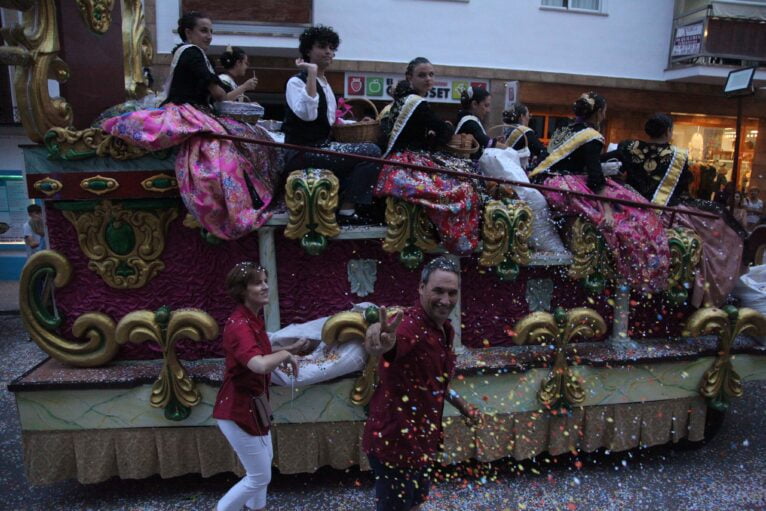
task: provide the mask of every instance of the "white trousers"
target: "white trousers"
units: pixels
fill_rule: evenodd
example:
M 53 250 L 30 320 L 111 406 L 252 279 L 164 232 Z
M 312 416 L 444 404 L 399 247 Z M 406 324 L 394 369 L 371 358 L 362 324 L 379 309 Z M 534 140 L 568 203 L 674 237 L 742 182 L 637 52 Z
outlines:
M 273 452 L 273 448 L 270 433 L 264 436 L 253 436 L 242 430 L 235 422 L 229 420 L 217 419 L 218 426 L 233 448 L 246 471 L 246 475 L 221 498 L 217 505 L 217 511 L 240 511 L 245 503 L 250 509 L 257 510 L 265 508 L 266 504 L 267 487 L 271 479 Z

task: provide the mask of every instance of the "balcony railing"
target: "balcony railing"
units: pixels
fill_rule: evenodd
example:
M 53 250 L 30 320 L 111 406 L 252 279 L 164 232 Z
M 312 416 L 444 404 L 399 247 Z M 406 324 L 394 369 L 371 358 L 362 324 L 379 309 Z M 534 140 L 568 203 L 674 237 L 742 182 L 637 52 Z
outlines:
M 766 0 L 742 2 L 724 2 L 712 1 L 703 7 L 677 16 L 674 20 L 669 56 L 669 68 L 690 64 L 709 65 L 766 65 Z

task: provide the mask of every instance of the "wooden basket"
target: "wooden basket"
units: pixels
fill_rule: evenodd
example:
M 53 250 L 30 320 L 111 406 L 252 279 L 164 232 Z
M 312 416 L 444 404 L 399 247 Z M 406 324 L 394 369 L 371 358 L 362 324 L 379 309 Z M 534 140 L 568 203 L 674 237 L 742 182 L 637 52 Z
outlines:
M 445 148 L 451 154 L 460 158 L 468 158 L 479 150 L 480 147 L 478 142 L 471 134 L 455 134 Z
M 367 142 L 378 143 L 380 136 L 380 122 L 376 120 L 371 121 L 361 121 L 351 124 L 342 125 L 338 124 L 332 127 L 333 140 L 344 143 L 356 143 Z M 363 115 L 366 111 L 373 114 L 369 116 L 373 119 L 377 118 L 378 111 L 375 105 L 369 100 L 365 98 L 352 98 L 343 100 L 353 107 L 358 117 Z

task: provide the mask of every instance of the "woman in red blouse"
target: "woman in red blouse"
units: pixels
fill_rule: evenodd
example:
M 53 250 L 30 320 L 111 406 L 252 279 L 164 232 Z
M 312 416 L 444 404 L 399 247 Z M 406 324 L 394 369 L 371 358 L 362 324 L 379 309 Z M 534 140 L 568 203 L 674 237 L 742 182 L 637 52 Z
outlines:
M 298 341 L 288 348 L 273 352 L 260 313 L 264 305 L 268 303 L 267 271 L 252 262 L 244 262 L 236 265 L 227 275 L 226 284 L 229 294 L 239 303 L 227 321 L 223 333 L 223 346 L 225 354 L 225 370 L 223 382 L 217 397 L 213 413 L 221 430 L 237 454 L 246 471 L 245 477 L 229 490 L 216 506 L 216 511 L 241 511 L 243 504 L 253 511 L 265 509 L 267 487 L 270 481 L 273 453 L 270 433 L 271 411 L 268 404 L 270 373 L 280 365 L 289 366 L 295 378 L 298 373 L 298 365 L 293 353 L 303 350 L 306 344 L 305 340 Z

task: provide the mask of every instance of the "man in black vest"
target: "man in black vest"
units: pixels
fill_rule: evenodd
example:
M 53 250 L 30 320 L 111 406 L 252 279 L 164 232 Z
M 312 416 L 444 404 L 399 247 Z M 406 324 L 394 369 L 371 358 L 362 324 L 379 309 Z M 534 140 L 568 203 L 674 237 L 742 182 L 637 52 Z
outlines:
M 334 123 L 337 105 L 335 96 L 324 73 L 332 62 L 340 41 L 339 36 L 331 28 L 319 25 L 305 30 L 300 37 L 299 48 L 302 58 L 296 59 L 296 66 L 302 71 L 288 81 L 286 89 L 287 108 L 283 128 L 286 143 L 316 147 L 343 153 L 380 157 L 381 152 L 378 146 L 372 143 L 346 143 L 330 142 L 331 127 Z M 311 167 L 332 170 L 340 180 L 341 204 L 338 214 L 339 223 L 349 225 L 369 223 L 369 218 L 357 209 L 357 205 L 371 205 L 373 197 L 373 191 L 381 167 L 375 163 L 356 160 L 349 158 L 289 150 L 285 156 L 285 168 L 286 172 Z

